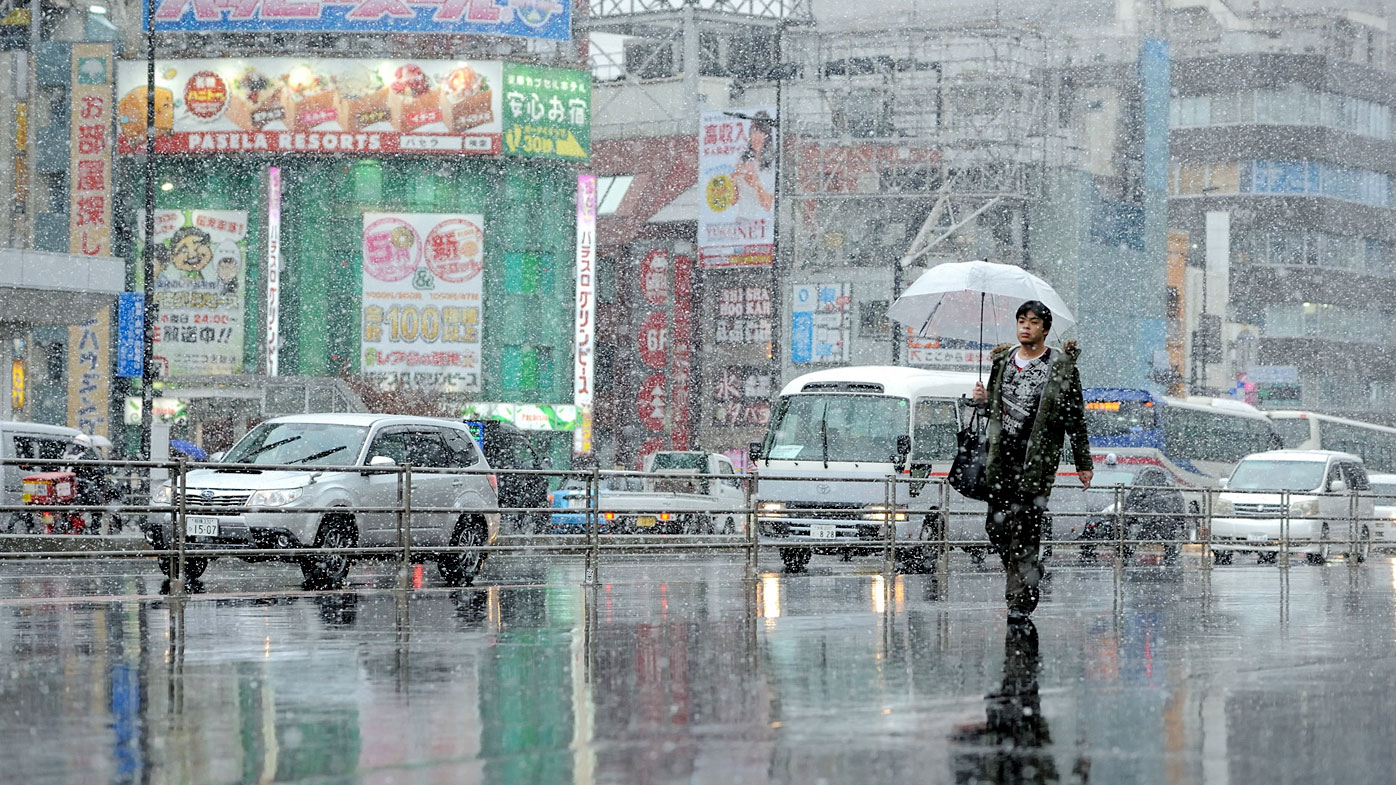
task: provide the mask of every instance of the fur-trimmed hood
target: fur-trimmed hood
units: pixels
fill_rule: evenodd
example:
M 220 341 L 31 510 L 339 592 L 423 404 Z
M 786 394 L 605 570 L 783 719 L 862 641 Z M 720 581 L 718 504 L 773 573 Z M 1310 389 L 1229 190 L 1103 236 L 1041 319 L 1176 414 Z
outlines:
M 1064 342 L 1059 350 L 1074 362 L 1080 357 L 1080 349 L 1076 340 L 1072 339 Z M 1019 344 L 1007 343 L 996 345 L 991 351 L 991 358 L 996 360 L 1001 357 L 1005 356 Z

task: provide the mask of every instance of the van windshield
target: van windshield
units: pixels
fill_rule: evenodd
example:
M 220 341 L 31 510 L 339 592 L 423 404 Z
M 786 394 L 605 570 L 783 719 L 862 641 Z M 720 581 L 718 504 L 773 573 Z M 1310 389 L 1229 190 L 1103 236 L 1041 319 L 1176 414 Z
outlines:
M 897 437 L 909 434 L 910 404 L 906 398 L 865 395 L 813 394 L 789 396 L 781 400 L 772 424 L 765 457 L 774 460 L 797 460 L 892 463 L 897 459 Z
M 1312 492 L 1322 487 L 1326 463 L 1318 461 L 1242 460 L 1236 467 L 1227 486 L 1229 490 L 1250 490 Z
M 303 464 L 308 465 L 346 466 L 356 464 L 368 431 L 367 427 L 360 426 L 297 422 L 261 423 L 240 440 L 222 459 L 221 463 L 271 465 Z

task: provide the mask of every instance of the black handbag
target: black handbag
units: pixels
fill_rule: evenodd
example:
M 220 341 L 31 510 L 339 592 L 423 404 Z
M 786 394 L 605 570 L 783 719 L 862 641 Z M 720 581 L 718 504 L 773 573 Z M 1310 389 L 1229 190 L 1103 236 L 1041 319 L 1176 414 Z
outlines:
M 988 450 L 987 416 L 981 413 L 981 407 L 975 407 L 969 421 L 957 434 L 957 451 L 947 478 L 950 486 L 966 497 L 974 500 L 987 501 L 990 494 L 985 476 Z

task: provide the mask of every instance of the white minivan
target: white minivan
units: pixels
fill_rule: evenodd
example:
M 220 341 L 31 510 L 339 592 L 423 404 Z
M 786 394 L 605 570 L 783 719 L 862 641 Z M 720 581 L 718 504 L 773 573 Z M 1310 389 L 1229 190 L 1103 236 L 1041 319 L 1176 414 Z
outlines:
M 1349 453 L 1320 450 L 1278 450 L 1251 454 L 1238 463 L 1213 506 L 1211 546 L 1217 564 L 1229 564 L 1237 552 L 1255 552 L 1263 563 L 1277 559 L 1285 527 L 1291 543 L 1289 551 L 1304 553 L 1311 564 L 1324 564 L 1334 549 L 1360 561 L 1366 558 L 1370 540 L 1369 531 L 1375 514 L 1368 477 L 1361 458 Z
M 19 421 L 0 421 L 0 457 L 7 461 L 30 459 L 57 459 L 63 457 L 81 432 L 74 428 Z M 3 490 L 0 500 L 5 506 L 17 506 L 23 503 L 23 476 L 37 472 L 52 471 L 58 468 L 52 464 L 28 466 L 21 464 L 0 464 L 0 486 Z M 21 513 L 7 512 L 0 515 L 0 532 L 20 532 Z

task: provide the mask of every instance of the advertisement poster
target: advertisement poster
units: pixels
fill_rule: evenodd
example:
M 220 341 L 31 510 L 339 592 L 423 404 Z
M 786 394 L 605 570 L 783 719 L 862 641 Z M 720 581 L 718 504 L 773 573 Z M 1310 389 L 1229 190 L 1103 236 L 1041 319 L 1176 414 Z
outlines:
M 208 210 L 156 210 L 155 215 L 155 297 L 159 312 L 153 348 L 154 372 L 159 376 L 242 374 L 243 370 L 246 274 L 248 250 L 248 212 L 242 211 Z M 135 258 L 142 258 L 143 250 L 141 234 L 137 232 Z M 137 212 L 136 226 L 144 226 L 144 210 Z
M 570 4 L 567 0 L 459 0 L 453 3 L 436 0 L 297 0 L 288 3 L 276 0 L 244 0 L 234 3 L 211 0 L 156 0 L 153 14 L 155 31 L 164 32 L 224 32 L 271 31 L 459 34 L 521 37 L 563 41 L 571 39 Z M 149 5 L 142 8 L 143 30 L 151 27 Z
M 847 362 L 849 358 L 849 339 L 851 331 L 851 284 L 811 284 L 794 286 L 790 307 L 791 317 L 791 334 L 790 351 L 791 361 L 798 364 Z
M 503 121 L 503 149 L 506 154 L 524 157 L 579 161 L 587 161 L 590 150 L 591 75 L 585 71 L 504 63 Z
M 388 389 L 413 389 L 446 393 L 478 392 L 480 388 L 484 241 L 482 214 L 364 213 L 363 223 L 361 373 Z
M 155 100 L 156 152 L 165 154 L 296 153 L 380 154 L 396 152 L 451 154 L 496 154 L 500 151 L 502 66 L 498 61 L 374 60 L 277 58 L 164 60 L 158 63 Z M 117 118 L 119 152 L 142 153 L 145 145 L 146 67 L 142 61 L 123 61 L 119 68 Z
M 746 366 L 732 366 L 720 370 L 713 384 L 712 397 L 714 404 L 711 410 L 714 424 L 726 426 L 763 426 L 769 423 L 771 412 L 770 400 L 773 392 L 772 378 L 769 369 Z
M 577 238 L 575 284 L 575 307 L 574 404 L 584 408 L 593 404 L 595 375 L 594 360 L 596 274 L 595 265 L 596 237 L 596 176 L 578 174 L 576 228 Z
M 77 44 L 72 47 L 70 95 L 71 106 L 69 187 L 70 213 L 69 253 L 91 256 L 111 256 L 111 145 L 113 50 L 110 44 Z
M 718 293 L 718 313 L 714 323 L 714 343 L 725 345 L 768 344 L 771 340 L 771 325 L 772 303 L 770 288 L 758 286 L 733 286 L 720 289 Z
M 704 195 L 698 218 L 699 262 L 704 269 L 772 265 L 774 249 L 777 158 L 778 157 L 774 107 L 703 112 L 700 129 L 698 183 Z
M 79 324 L 68 328 L 70 348 L 68 382 L 68 425 L 90 435 L 109 436 L 110 404 L 110 308 L 105 308 Z

